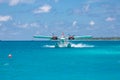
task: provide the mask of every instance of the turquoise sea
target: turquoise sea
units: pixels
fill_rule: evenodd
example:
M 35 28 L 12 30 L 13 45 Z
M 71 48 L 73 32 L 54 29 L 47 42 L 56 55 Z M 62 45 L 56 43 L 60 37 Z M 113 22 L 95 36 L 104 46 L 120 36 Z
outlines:
M 120 41 L 77 41 L 71 42 L 72 44 L 72 48 L 54 48 L 54 43 L 55 45 L 56 41 L 0 41 L 0 80 L 120 80 Z M 8 56 L 10 53 L 12 56 L 10 59 Z

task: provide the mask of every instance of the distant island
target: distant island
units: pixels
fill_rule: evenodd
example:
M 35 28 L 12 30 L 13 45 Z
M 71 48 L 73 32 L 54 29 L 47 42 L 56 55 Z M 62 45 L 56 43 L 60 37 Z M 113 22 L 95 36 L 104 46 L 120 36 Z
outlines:
M 83 38 L 79 39 L 77 40 L 91 40 L 89 41 L 95 40 L 99 40 L 97 41 L 102 40 L 120 40 L 120 37 L 92 37 L 94 38 L 90 38 L 84 39 L 85 38 L 81 39 Z

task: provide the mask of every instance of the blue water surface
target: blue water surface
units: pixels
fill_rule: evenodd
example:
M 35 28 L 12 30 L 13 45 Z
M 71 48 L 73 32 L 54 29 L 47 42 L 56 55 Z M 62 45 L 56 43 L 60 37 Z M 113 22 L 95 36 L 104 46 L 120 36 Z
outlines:
M 120 41 L 80 41 L 70 42 L 74 45 L 73 46 L 72 48 L 57 48 L 51 47 L 57 42 L 55 41 L 1 41 L 0 44 L 0 80 L 120 80 Z M 11 58 L 7 56 L 10 54 L 13 56 Z

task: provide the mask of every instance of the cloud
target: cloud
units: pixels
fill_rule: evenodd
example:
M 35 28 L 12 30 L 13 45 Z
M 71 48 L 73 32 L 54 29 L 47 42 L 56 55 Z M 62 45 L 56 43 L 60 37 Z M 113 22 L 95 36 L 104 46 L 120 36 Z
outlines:
M 40 31 L 36 31 L 35 35 L 41 34 L 40 33 Z
M 115 20 L 116 19 L 112 17 L 108 17 L 107 16 L 106 21 L 111 22 Z
M 6 22 L 7 21 L 12 20 L 12 17 L 10 16 L 0 16 L 0 21 Z
M 23 24 L 21 24 L 17 27 L 24 28 L 28 28 L 29 26 L 29 24 L 27 23 Z
M 71 13 L 77 15 L 81 15 L 82 13 L 82 11 L 78 8 L 74 9 L 73 9 Z
M 54 0 L 56 4 L 59 0 Z
M 90 23 L 88 23 L 92 26 L 96 24 L 95 23 L 94 21 L 90 21 Z
M 35 23 L 23 23 L 17 22 L 19 23 L 14 23 L 13 25 L 19 28 L 25 28 L 23 29 L 28 28 L 38 28 L 40 25 L 39 24 L 34 22 Z
M 77 22 L 78 21 L 73 21 L 72 26 L 76 26 Z
M 45 25 L 44 28 L 47 29 L 48 27 L 48 25 Z
M 34 10 L 34 13 L 37 13 L 35 14 L 40 13 L 46 13 L 50 12 L 50 11 L 52 7 L 50 5 L 46 4 L 44 5 L 39 7 L 38 9 Z
M 17 5 L 21 3 L 27 4 L 34 3 L 36 1 L 34 0 L 0 0 L 0 3 L 7 3 L 11 6 L 13 6 Z
M 84 5 L 84 9 L 87 13 L 89 11 L 90 5 L 89 4 L 85 6 Z
M 12 6 L 16 5 L 21 2 L 20 1 L 20 0 L 10 0 L 9 5 Z
M 14 26 L 20 28 L 26 28 L 30 27 L 28 23 L 25 23 L 23 24 L 19 22 L 17 23 L 13 23 Z
M 95 3 L 102 2 L 102 0 L 87 0 L 87 3 L 90 4 Z
M 35 23 L 28 24 L 32 27 L 37 27 L 35 28 L 39 27 L 39 24 L 34 22 Z

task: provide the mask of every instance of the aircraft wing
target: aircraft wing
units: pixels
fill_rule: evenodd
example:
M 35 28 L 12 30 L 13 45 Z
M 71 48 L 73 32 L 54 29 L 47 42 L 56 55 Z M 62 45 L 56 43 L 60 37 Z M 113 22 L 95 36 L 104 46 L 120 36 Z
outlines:
M 84 36 L 76 36 L 73 38 L 78 39 L 88 39 L 93 37 L 90 35 L 86 35 Z
M 35 35 L 32 37 L 36 38 L 40 38 L 47 39 L 51 39 L 53 37 L 51 36 L 45 36 Z

